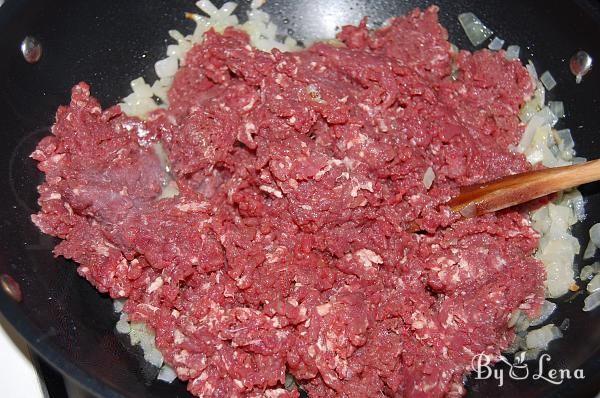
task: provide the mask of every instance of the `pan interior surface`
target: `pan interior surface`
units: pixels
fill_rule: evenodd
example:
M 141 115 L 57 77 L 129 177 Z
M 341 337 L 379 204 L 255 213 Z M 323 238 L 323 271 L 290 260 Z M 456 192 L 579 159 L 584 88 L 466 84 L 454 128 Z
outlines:
M 112 312 L 112 302 L 76 274 L 74 264 L 61 258 L 54 258 L 51 252 L 56 240 L 40 233 L 28 217 L 38 209 L 36 187 L 43 179 L 29 156 L 38 141 L 47 134 L 57 107 L 68 102 L 70 87 L 85 80 L 105 106 L 113 104 L 128 93 L 130 80 L 141 75 L 152 79 L 154 62 L 164 56 L 169 28 L 189 33 L 193 26 L 184 16 L 185 11 L 194 10 L 193 2 L 188 0 L 122 2 L 90 1 L 7 1 L 0 9 L 0 50 L 3 56 L 0 66 L 0 130 L 3 136 L 0 220 L 0 274 L 8 274 L 19 283 L 24 299 L 18 304 L 0 292 L 0 311 L 42 357 L 100 397 L 188 397 L 184 383 L 176 382 L 170 385 L 154 380 L 157 370 L 143 364 L 140 351 L 113 330 L 118 316 Z M 600 117 L 597 111 L 600 104 L 600 72 L 593 70 L 578 86 L 568 67 L 569 58 L 581 48 L 600 60 L 600 15 L 598 2 L 573 1 L 557 2 L 507 0 L 500 2 L 467 0 L 451 1 L 439 1 L 441 23 L 448 29 L 451 41 L 461 48 L 473 50 L 457 21 L 458 13 L 472 11 L 509 44 L 521 45 L 521 59 L 532 59 L 539 71 L 550 70 L 559 84 L 548 96 L 565 102 L 567 113 L 559 128 L 571 128 L 579 157 L 596 158 L 600 150 Z M 586 380 L 566 380 L 557 386 L 542 379 L 513 380 L 506 378 L 500 389 L 496 379 L 468 380 L 469 397 L 580 397 L 595 396 L 600 386 L 600 312 L 582 313 L 583 295 L 564 297 L 553 317 L 555 324 L 570 318 L 570 326 L 564 337 L 550 346 L 551 362 L 543 364 L 548 368 L 584 369 Z M 268 0 L 264 7 L 282 31 L 304 41 L 333 36 L 341 25 L 356 24 L 366 15 L 370 25 L 378 28 L 387 18 L 432 4 L 426 1 L 364 0 Z M 584 248 L 589 227 L 600 220 L 599 187 L 597 183 L 582 188 L 586 203 L 587 219 L 573 227 Z M 43 46 L 43 56 L 37 64 L 27 64 L 18 47 L 27 35 L 37 38 Z M 237 15 L 244 15 L 249 6 L 247 2 L 241 2 Z M 532 364 L 529 371 L 535 373 L 537 367 Z M 579 267 L 583 264 L 579 257 L 576 262 Z

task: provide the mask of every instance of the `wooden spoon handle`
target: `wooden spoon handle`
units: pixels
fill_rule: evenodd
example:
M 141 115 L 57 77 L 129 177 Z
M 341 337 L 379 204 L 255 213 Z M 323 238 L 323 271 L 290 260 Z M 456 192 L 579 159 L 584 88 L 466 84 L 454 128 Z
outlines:
M 466 217 L 470 217 L 496 211 L 529 201 L 556 192 L 594 181 L 600 180 L 600 159 L 569 166 L 537 170 L 505 177 L 498 180 L 483 184 L 466 187 L 461 189 L 460 195 L 452 199 L 449 203 L 451 208 Z

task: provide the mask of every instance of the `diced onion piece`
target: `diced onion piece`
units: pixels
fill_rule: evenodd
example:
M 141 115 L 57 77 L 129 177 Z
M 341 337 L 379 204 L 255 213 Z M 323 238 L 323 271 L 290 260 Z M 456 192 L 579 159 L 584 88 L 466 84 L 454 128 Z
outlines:
M 467 13 L 463 13 L 458 16 L 459 21 L 467 36 L 471 43 L 475 46 L 477 46 L 481 44 L 494 33 L 494 32 L 484 25 L 474 13 L 468 12 Z
M 511 314 L 511 316 L 508 322 L 508 327 L 513 327 L 519 319 L 521 315 L 522 312 L 518 309 Z
M 177 375 L 173 368 L 168 365 L 164 364 L 166 365 L 163 365 L 158 374 L 157 379 L 165 382 L 170 383 L 174 381 L 177 377 Z
M 570 129 L 562 129 L 555 132 L 555 138 L 558 145 L 558 148 L 562 151 L 572 150 L 574 147 L 574 141 L 572 137 Z
M 550 317 L 557 307 L 555 303 L 545 300 L 542 306 L 541 311 L 539 316 L 531 321 L 530 326 L 537 326 L 541 324 L 547 320 Z
M 520 51 L 520 47 L 517 45 L 510 45 L 509 47 L 508 45 L 505 55 L 506 59 L 511 60 L 518 59 L 519 57 Z
M 600 263 L 596 262 L 594 264 L 590 265 L 588 265 L 582 268 L 580 274 L 580 280 L 584 281 L 589 279 L 600 272 Z
M 518 146 L 517 145 L 517 150 L 522 153 L 529 147 L 533 140 L 537 130 L 543 126 L 553 126 L 557 121 L 556 116 L 552 113 L 548 107 L 543 107 L 540 111 L 535 114 L 528 123 L 521 139 Z
M 588 283 L 587 287 L 587 291 L 591 293 L 595 292 L 599 290 L 600 290 L 600 274 L 598 274 L 593 277 L 593 279 Z
M 561 118 L 565 116 L 564 105 L 562 101 L 548 101 L 548 106 L 553 113 L 559 118 Z
M 116 324 L 115 326 L 118 333 L 127 334 L 131 331 L 130 325 L 128 321 L 128 315 L 122 312 L 119 320 Z
M 562 337 L 562 333 L 559 328 L 554 325 L 555 324 L 550 324 L 529 332 L 526 337 L 526 344 L 529 349 L 547 349 L 548 344 L 553 340 Z
M 167 46 L 167 48 L 166 55 L 169 57 L 174 57 L 181 58 L 182 54 L 181 55 L 182 50 L 179 44 L 171 44 Z
M 530 324 L 531 320 L 529 319 L 525 313 L 521 312 L 515 324 L 515 331 L 518 332 L 523 332 L 527 330 L 530 326 Z
M 571 190 L 571 191 L 564 193 L 561 204 L 569 207 L 573 210 L 573 214 L 575 217 L 574 222 L 583 220 L 585 217 L 585 204 L 584 199 L 581 193 L 576 189 Z
M 196 6 L 208 15 L 212 17 L 213 16 L 218 16 L 219 14 L 219 10 L 215 7 L 211 1 L 207 0 L 201 0 L 196 3 Z
M 526 68 L 531 78 L 534 82 L 534 83 L 538 81 L 538 75 L 535 67 L 532 61 L 530 60 L 529 59 L 527 66 L 526 64 Z
M 147 98 L 152 97 L 152 91 L 151 87 L 147 84 L 146 83 L 143 77 L 138 78 L 131 81 L 130 85 L 134 93 L 138 96 L 142 98 Z
M 559 297 L 567 293 L 574 280 L 574 274 L 572 264 L 576 253 L 573 238 L 566 229 L 561 235 L 554 234 L 550 231 L 541 238 L 540 243 L 540 247 L 535 256 L 544 263 L 547 275 L 546 288 L 548 297 Z M 559 227 L 551 226 L 551 229 Z M 569 236 L 573 239 L 568 240 Z
M 575 157 L 572 159 L 572 163 L 574 164 L 578 164 L 587 162 L 587 159 L 584 157 Z
M 488 48 L 489 49 L 492 51 L 498 51 L 503 48 L 505 42 L 504 40 L 499 38 L 500 37 L 494 37 L 492 41 L 489 43 Z
M 178 68 L 178 63 L 177 58 L 173 56 L 170 56 L 166 58 L 155 63 L 155 70 L 158 77 L 162 78 L 174 76 L 177 72 Z
M 251 5 L 250 4 L 251 9 L 256 9 L 261 7 L 267 1 L 265 0 L 252 0 Z
M 589 231 L 590 239 L 592 240 L 596 247 L 600 247 L 600 223 L 596 223 L 591 227 Z
M 534 212 L 531 216 L 532 223 L 532 227 L 538 232 L 542 234 L 546 233 L 550 227 L 551 223 L 551 220 L 549 216 L 549 210 L 548 206 L 544 206 Z
M 600 306 L 600 290 L 591 294 L 587 297 L 585 298 L 584 303 L 583 311 L 591 311 Z
M 549 71 L 545 71 L 540 77 L 540 80 L 544 86 L 548 91 L 552 90 L 557 84 L 555 80 Z
M 125 303 L 125 300 L 123 299 L 115 299 L 113 303 L 114 312 L 119 313 L 120 313 L 124 310 L 123 309 Z
M 147 362 L 156 367 L 161 367 L 163 363 L 163 357 L 161 352 L 157 349 L 153 347 L 143 346 L 142 347 L 142 348 L 144 352 L 144 358 Z
M 183 35 L 183 34 L 176 30 L 169 30 L 168 33 L 172 38 L 178 42 L 185 40 L 185 38 Z
M 431 187 L 435 178 L 435 174 L 432 168 L 428 167 L 424 174 L 423 179 L 423 184 L 426 189 L 432 188 Z
M 227 3 L 223 4 L 219 10 L 219 16 L 223 18 L 229 16 L 234 12 L 237 7 L 237 3 L 233 2 L 225 2 Z

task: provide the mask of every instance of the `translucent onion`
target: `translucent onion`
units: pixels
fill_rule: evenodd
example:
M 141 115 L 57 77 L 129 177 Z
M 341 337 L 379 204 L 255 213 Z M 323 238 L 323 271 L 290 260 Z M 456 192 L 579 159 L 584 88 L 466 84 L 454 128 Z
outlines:
M 565 116 L 564 105 L 562 101 L 548 101 L 548 106 L 553 113 L 559 118 L 561 118 Z
M 590 293 L 596 292 L 596 291 L 600 290 L 600 274 L 596 274 L 588 284 L 587 287 L 587 291 Z
M 555 80 L 549 71 L 545 71 L 540 77 L 540 80 L 544 86 L 548 91 L 552 90 L 557 84 Z
M 600 306 L 600 290 L 591 294 L 587 297 L 585 298 L 583 311 L 591 311 Z
M 580 274 L 580 280 L 585 281 L 585 280 L 589 280 L 591 278 L 596 274 L 600 273 L 600 263 L 597 262 L 591 265 L 588 265 L 582 268 Z
M 492 51 L 498 51 L 503 48 L 505 42 L 504 40 L 499 38 L 500 37 L 494 37 L 492 41 L 489 43 L 488 48 L 489 49 Z
M 541 311 L 539 316 L 531 321 L 530 326 L 537 326 L 541 324 L 547 320 L 550 317 L 557 307 L 557 305 L 547 300 L 545 300 L 542 306 Z
M 435 178 L 435 174 L 432 168 L 428 167 L 424 174 L 423 179 L 423 184 L 426 189 L 432 188 L 431 187 Z
M 178 68 L 178 62 L 177 58 L 173 56 L 170 56 L 166 58 L 155 63 L 155 69 L 156 73 L 159 78 L 170 77 L 174 76 L 177 72 Z
M 520 47 L 517 45 L 510 45 L 509 47 L 508 45 L 505 55 L 506 59 L 511 60 L 518 59 L 519 57 L 520 51 Z
M 177 377 L 176 373 L 173 368 L 168 365 L 165 364 L 160 370 L 158 374 L 157 379 L 169 383 L 173 382 Z
M 600 247 L 600 223 L 596 223 L 590 228 L 589 232 L 590 238 L 596 247 Z
M 532 141 L 537 130 L 541 127 L 546 125 L 553 126 L 558 120 L 548 107 L 543 107 L 540 111 L 535 114 L 528 123 L 521 139 L 517 148 L 518 151 L 522 153 L 528 148 Z
M 526 344 L 529 349 L 547 349 L 548 344 L 552 341 L 558 338 L 562 337 L 562 333 L 558 327 L 557 328 L 554 324 L 550 324 L 529 332 L 526 337 Z
M 478 46 L 484 42 L 488 38 L 493 34 L 493 31 L 484 25 L 475 14 L 469 12 L 463 13 L 458 16 L 458 19 L 466 34 L 471 43 L 475 46 Z
M 563 151 L 572 150 L 574 147 L 574 141 L 572 137 L 570 129 L 563 129 L 555 132 L 554 136 L 560 150 Z

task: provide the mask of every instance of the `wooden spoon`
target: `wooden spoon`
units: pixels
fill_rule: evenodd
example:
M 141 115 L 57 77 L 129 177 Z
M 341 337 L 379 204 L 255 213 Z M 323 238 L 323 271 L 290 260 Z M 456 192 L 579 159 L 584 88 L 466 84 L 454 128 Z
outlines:
M 538 170 L 509 176 L 490 182 L 461 188 L 460 194 L 448 203 L 453 210 L 460 213 L 465 217 L 471 217 L 496 211 L 529 201 L 553 193 L 587 183 L 600 180 L 600 159 L 574 165 Z

